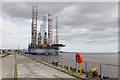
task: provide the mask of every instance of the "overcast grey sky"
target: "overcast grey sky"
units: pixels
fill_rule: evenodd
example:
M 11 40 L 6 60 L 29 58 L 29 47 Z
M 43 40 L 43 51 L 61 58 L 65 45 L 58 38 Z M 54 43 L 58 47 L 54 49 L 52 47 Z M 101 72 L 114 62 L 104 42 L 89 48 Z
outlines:
M 61 50 L 66 51 L 71 51 L 90 52 L 113 52 L 118 51 L 118 21 L 117 23 L 118 17 L 118 7 L 117 2 L 39 2 L 35 3 L 31 2 L 3 2 L 2 5 L 2 27 L 0 27 L 3 31 L 2 38 L 3 48 L 17 48 L 18 46 L 21 48 L 27 48 L 28 44 L 29 42 L 30 44 L 31 28 L 31 16 L 32 6 L 33 4 L 37 4 L 38 6 L 38 28 L 42 16 L 47 14 L 48 12 L 52 12 L 54 16 L 58 16 L 59 18 L 59 35 L 60 43 L 62 43 L 66 45 L 67 46 Z

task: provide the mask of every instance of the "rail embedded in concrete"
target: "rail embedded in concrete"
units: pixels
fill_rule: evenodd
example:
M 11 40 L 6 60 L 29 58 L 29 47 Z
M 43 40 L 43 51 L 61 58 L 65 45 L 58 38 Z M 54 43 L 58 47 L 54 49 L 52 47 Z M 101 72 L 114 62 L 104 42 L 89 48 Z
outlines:
M 15 62 L 14 73 L 14 80 L 17 80 L 17 65 L 16 60 L 17 58 L 15 53 Z

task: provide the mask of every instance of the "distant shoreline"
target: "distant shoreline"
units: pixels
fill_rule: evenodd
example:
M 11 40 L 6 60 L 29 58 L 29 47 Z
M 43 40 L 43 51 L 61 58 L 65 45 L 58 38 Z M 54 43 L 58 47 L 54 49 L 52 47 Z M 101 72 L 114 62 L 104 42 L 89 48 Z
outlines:
M 120 52 L 82 52 L 80 53 L 91 54 L 115 54 L 118 53 L 116 54 L 120 53 Z M 78 53 L 76 52 L 70 52 L 60 51 L 60 53 Z

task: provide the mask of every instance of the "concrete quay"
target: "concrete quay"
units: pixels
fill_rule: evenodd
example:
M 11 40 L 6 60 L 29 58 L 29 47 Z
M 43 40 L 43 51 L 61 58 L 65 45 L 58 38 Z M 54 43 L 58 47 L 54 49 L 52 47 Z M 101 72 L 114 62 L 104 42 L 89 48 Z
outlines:
M 48 66 L 45 66 L 45 65 L 32 60 L 29 58 L 25 57 L 21 55 L 17 55 L 17 68 L 18 78 L 76 78 L 74 77 L 69 75 L 63 72 L 57 70 Z
M 33 60 L 29 58 L 22 55 L 17 54 L 15 57 L 15 54 L 12 54 L 3 58 L 0 58 L 1 59 L 1 63 L 0 65 L 2 65 L 1 68 L 2 66 L 2 71 L 1 69 L 2 74 L 1 76 L 3 80 L 6 78 L 16 79 L 15 78 L 15 74 L 17 73 L 17 78 L 19 79 L 23 78 L 21 79 L 25 78 L 23 79 L 30 78 L 28 79 L 38 78 L 38 79 L 40 78 L 43 79 L 41 78 L 46 79 L 44 78 L 49 79 L 47 78 L 55 79 L 59 79 L 61 80 L 62 77 L 62 80 L 67 79 L 67 78 L 70 79 L 75 80 L 73 79 L 77 80 L 75 79 L 79 80 L 77 78 L 69 75 L 65 73 L 60 71 L 53 68 L 40 63 Z M 17 64 L 17 66 L 15 69 L 15 64 Z M 17 72 L 16 71 L 17 69 Z
M 2 79 L 2 58 L 0 56 L 0 80 Z
M 14 71 L 15 61 L 14 54 L 12 54 L 10 55 L 5 57 L 1 59 L 2 58 L 0 58 L 2 61 L 1 68 L 2 66 L 2 78 L 14 78 Z

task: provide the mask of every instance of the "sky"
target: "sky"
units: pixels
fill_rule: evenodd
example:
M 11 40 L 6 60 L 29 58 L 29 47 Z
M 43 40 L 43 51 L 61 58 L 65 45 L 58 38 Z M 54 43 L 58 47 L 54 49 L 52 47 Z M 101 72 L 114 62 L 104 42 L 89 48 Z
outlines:
M 23 49 L 27 49 L 28 43 L 32 42 L 31 41 L 31 30 L 32 6 L 33 4 L 37 4 L 38 6 L 38 27 L 40 27 L 39 24 L 40 26 L 41 17 L 45 15 L 50 12 L 55 16 L 59 17 L 58 25 L 59 33 L 59 42 L 66 45 L 67 46 L 61 49 L 63 51 L 69 51 L 88 52 L 117 52 L 118 50 L 118 3 L 116 2 L 39 2 L 35 3 L 31 2 L 2 2 L 2 12 L 1 10 L 2 16 L 0 16 L 0 20 L 2 20 L 2 27 L 0 27 L 0 36 L 0 41 L 2 44 L 0 47 L 1 48 L 18 48 L 18 46 Z M 53 25 L 54 30 L 55 29 L 55 25 Z

